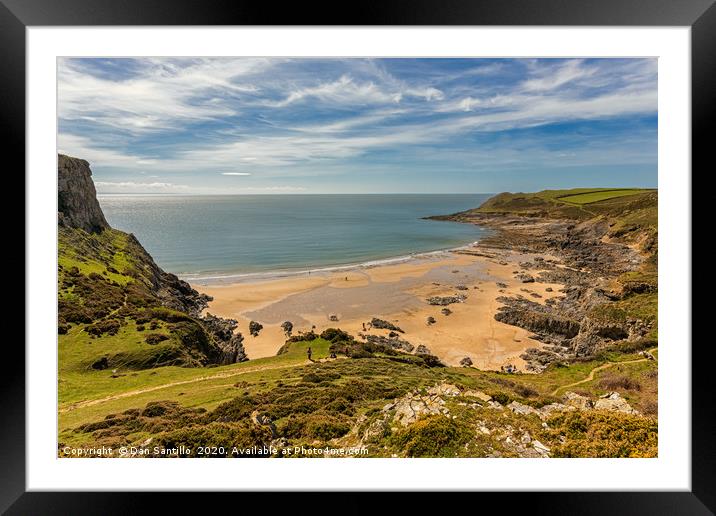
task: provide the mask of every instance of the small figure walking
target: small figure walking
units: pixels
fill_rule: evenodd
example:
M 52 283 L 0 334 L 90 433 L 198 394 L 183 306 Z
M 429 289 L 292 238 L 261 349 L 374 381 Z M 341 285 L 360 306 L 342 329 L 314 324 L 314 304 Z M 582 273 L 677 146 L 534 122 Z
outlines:
M 307 349 L 307 356 L 309 361 L 312 361 L 312 350 L 310 346 Z

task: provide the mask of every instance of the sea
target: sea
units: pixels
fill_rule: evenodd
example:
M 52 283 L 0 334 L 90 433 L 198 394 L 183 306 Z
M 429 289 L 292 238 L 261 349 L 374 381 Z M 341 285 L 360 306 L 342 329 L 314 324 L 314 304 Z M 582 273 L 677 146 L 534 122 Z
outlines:
M 191 282 L 212 283 L 373 265 L 409 260 L 416 256 L 470 245 L 486 235 L 488 230 L 469 224 L 423 219 L 428 216 L 449 214 L 477 207 L 492 194 L 274 195 L 227 195 L 205 196 L 105 194 L 98 197 L 108 222 L 115 228 L 134 234 L 161 267 Z

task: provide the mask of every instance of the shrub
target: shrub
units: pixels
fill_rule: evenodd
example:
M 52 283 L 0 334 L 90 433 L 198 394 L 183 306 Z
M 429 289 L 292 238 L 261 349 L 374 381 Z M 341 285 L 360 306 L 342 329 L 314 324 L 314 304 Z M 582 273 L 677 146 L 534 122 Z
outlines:
M 351 427 L 349 419 L 342 416 L 335 416 L 323 413 L 315 413 L 311 414 L 296 414 L 292 415 L 283 422 L 279 430 L 283 436 L 289 438 L 318 439 L 324 441 L 340 437 L 348 433 Z
M 106 333 L 106 334 L 111 335 L 116 335 L 121 325 L 120 321 L 113 319 L 107 320 L 102 320 L 95 323 L 91 325 L 86 328 L 87 333 L 93 336 L 99 337 Z
M 389 443 L 403 452 L 409 457 L 448 457 L 457 455 L 459 448 L 470 440 L 473 436 L 472 431 L 463 423 L 442 415 L 433 415 L 420 419 L 406 428 L 398 431 L 389 438 Z
M 637 391 L 641 390 L 641 386 L 639 382 L 625 375 L 609 375 L 604 377 L 599 381 L 598 386 L 602 389 L 612 391 L 621 389 L 624 390 L 633 390 Z
M 493 398 L 493 400 L 503 405 L 504 405 L 508 404 L 511 400 L 510 396 L 503 392 L 492 392 L 488 394 Z
M 656 457 L 658 452 L 658 425 L 655 420 L 642 416 L 612 412 L 591 410 L 591 411 L 560 412 L 547 420 L 553 438 L 561 442 L 552 448 L 552 457 L 611 457 L 615 458 L 628 457 Z
M 70 325 L 64 321 L 59 319 L 57 328 L 59 336 L 60 335 L 67 334 L 70 328 Z
M 58 303 L 58 310 L 61 316 L 66 322 L 77 323 L 91 323 L 93 320 L 93 316 L 91 312 L 83 306 L 75 302 L 62 299 Z
M 370 358 L 374 357 L 374 354 L 362 347 L 358 347 L 356 348 L 346 350 L 346 354 L 351 358 L 355 359 Z
M 199 447 L 215 447 L 219 453 L 210 455 L 207 457 L 261 457 L 266 455 L 248 451 L 255 447 L 268 446 L 271 440 L 271 433 L 269 428 L 256 425 L 247 420 L 237 423 L 212 423 L 202 426 L 194 425 L 160 434 L 156 439 L 156 445 L 162 448 L 176 448 L 184 446 L 192 450 L 189 456 L 197 457 Z M 235 447 L 247 453 L 233 455 L 231 450 Z
M 103 357 L 92 363 L 91 367 L 96 370 L 103 370 L 108 368 L 109 366 L 107 357 Z
M 348 333 L 342 330 L 335 328 L 328 328 L 320 334 L 320 337 L 328 341 L 341 340 L 351 340 L 352 338 Z
M 520 396 L 527 398 L 535 397 L 539 394 L 537 391 L 530 387 L 521 384 L 517 384 L 514 388 L 514 391 Z
M 634 341 L 625 340 L 614 343 L 603 349 L 606 351 L 614 351 L 627 354 L 635 353 L 641 351 L 657 347 L 659 342 L 655 339 L 649 338 L 642 338 Z
M 169 337 L 166 335 L 156 333 L 152 333 L 145 336 L 145 342 L 150 345 L 155 345 L 159 343 L 168 339 Z
M 425 366 L 430 367 L 444 367 L 444 364 L 440 361 L 438 357 L 434 355 L 426 354 L 419 355 Z
M 174 412 L 178 410 L 180 406 L 177 402 L 165 401 L 159 401 L 155 402 L 151 402 L 146 405 L 144 410 L 140 413 L 144 417 L 157 417 L 165 415 L 168 412 Z

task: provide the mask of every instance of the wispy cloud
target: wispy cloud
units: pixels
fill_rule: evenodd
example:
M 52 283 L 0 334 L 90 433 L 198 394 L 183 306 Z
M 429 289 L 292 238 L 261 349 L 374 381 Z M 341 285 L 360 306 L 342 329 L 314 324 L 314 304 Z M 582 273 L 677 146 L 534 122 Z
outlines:
M 180 60 L 144 59 L 135 61 L 137 69 L 131 76 L 118 78 L 99 76 L 90 72 L 80 61 L 69 59 L 60 59 L 58 63 L 58 108 L 60 119 L 79 120 L 103 125 L 131 133 L 176 129 L 176 121 L 213 120 L 237 114 L 236 107 L 228 100 L 233 97 L 257 92 L 257 87 L 249 82 L 243 82 L 242 78 L 270 66 L 270 61 L 251 59 L 210 59 Z
M 300 191 L 303 186 L 277 184 L 282 177 L 322 177 L 336 185 L 354 180 L 355 175 L 401 173 L 424 168 L 429 163 L 445 163 L 441 169 L 464 174 L 492 167 L 522 167 L 524 162 L 538 168 L 588 165 L 592 163 L 655 164 L 655 117 L 657 109 L 656 59 L 580 59 L 426 60 L 205 58 L 199 59 L 63 59 L 58 62 L 59 151 L 88 159 L 108 189 L 107 175 L 123 188 L 153 191 L 163 188 L 223 188 L 215 181 L 224 181 L 226 189 L 239 187 L 229 176 L 251 176 L 246 187 L 259 191 Z M 136 174 L 159 174 L 178 183 L 141 183 Z M 552 138 L 555 130 L 565 137 L 557 141 Z M 582 150 L 571 149 L 573 142 L 581 142 Z M 624 143 L 638 140 L 640 147 Z

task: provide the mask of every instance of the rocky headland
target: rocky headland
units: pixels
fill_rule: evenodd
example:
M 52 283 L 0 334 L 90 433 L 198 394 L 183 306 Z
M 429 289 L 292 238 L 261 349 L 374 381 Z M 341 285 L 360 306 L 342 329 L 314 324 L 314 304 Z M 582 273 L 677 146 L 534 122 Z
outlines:
M 493 234 L 480 242 L 478 248 L 460 252 L 494 255 L 506 250 L 539 257 L 521 262 L 514 272 L 514 280 L 525 284 L 539 282 L 564 284 L 560 296 L 542 302 L 522 296 L 501 296 L 498 300 L 501 304 L 495 317 L 498 321 L 528 330 L 543 346 L 528 349 L 522 356 L 529 371 L 540 372 L 553 362 L 587 359 L 617 344 L 624 348 L 644 349 L 656 345 L 657 233 L 656 219 L 658 196 L 657 191 L 648 190 L 632 195 L 576 206 L 563 202 L 551 191 L 534 194 L 500 194 L 474 210 L 431 218 L 476 224 L 493 229 Z

